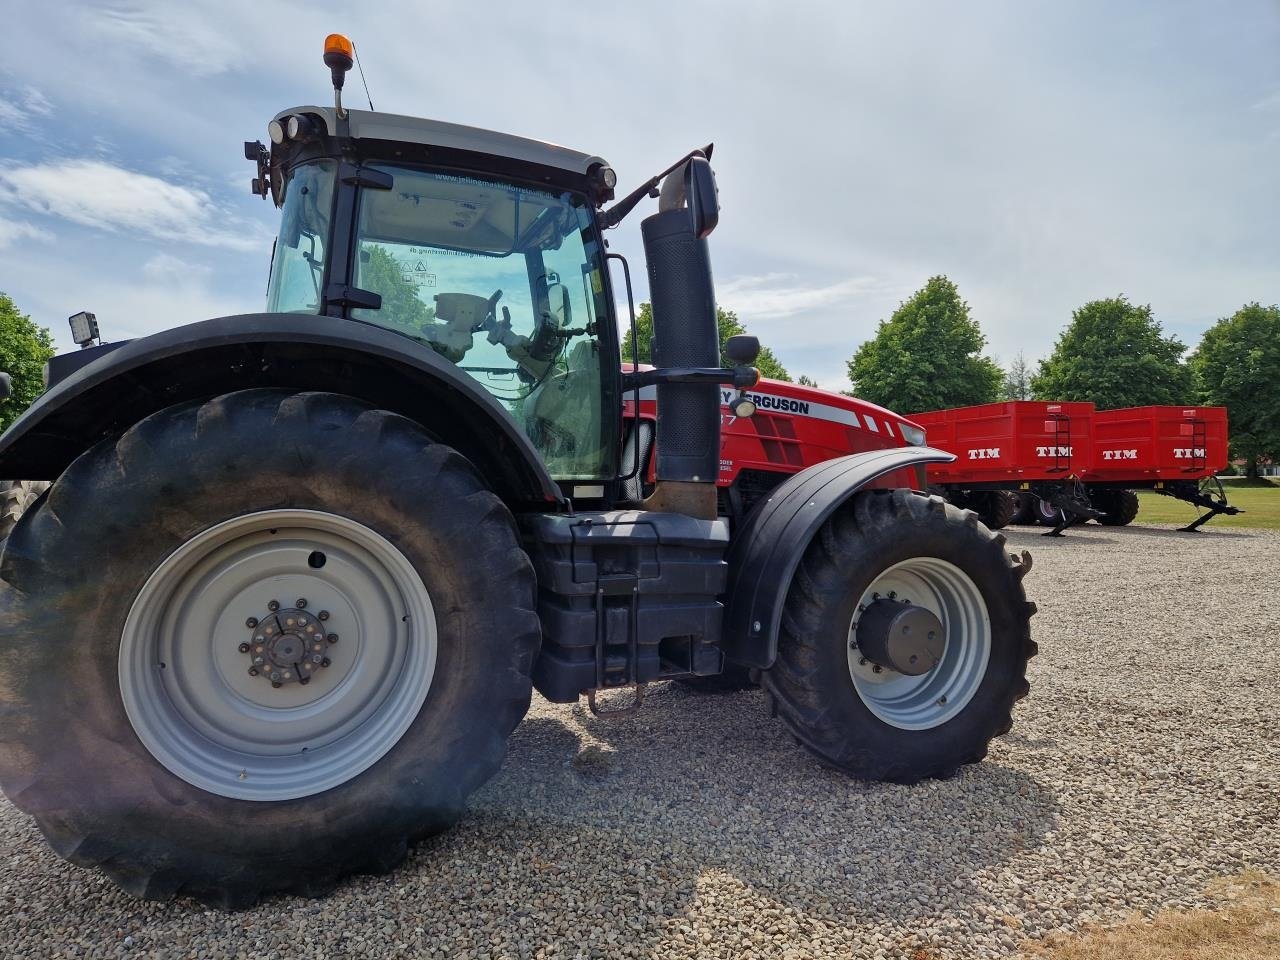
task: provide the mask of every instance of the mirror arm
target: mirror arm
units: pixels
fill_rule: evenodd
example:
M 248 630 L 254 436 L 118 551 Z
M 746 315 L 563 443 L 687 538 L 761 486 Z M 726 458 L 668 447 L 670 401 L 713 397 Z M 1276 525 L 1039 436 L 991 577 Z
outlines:
M 659 185 L 665 177 L 694 157 L 710 158 L 715 144 L 709 144 L 705 147 L 692 150 L 676 162 L 647 181 L 620 201 L 601 214 L 599 221 L 601 229 L 609 229 L 621 222 L 646 196 L 656 197 Z
M 623 390 L 632 390 L 662 383 L 682 382 L 724 384 L 729 384 L 740 390 L 755 386 L 760 381 L 760 373 L 755 367 L 738 366 L 730 368 L 662 368 L 632 372 L 623 374 Z

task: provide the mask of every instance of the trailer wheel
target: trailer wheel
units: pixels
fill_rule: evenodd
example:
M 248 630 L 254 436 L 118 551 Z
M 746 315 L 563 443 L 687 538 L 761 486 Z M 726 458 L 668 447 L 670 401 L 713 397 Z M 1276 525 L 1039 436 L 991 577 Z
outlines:
M 0 485 L 0 542 L 4 541 L 12 532 L 20 518 L 50 485 L 47 481 L 2 481 Z
M 1011 523 L 1019 507 L 1018 495 L 1010 491 L 995 490 L 973 492 L 967 496 L 964 506 L 977 512 L 983 523 L 991 530 L 998 530 Z
M 1037 522 L 1035 516 L 1035 504 L 1038 500 L 1032 494 L 1021 492 L 1012 494 L 1016 499 L 1016 510 L 1008 523 L 1015 525 L 1033 525 Z
M 1136 493 L 1130 490 L 1096 490 L 1090 492 L 1090 499 L 1099 510 L 1103 511 L 1103 515 L 1098 518 L 1098 523 L 1108 526 L 1124 526 L 1129 524 L 1136 518 L 1139 508 L 1139 501 Z
M 252 390 L 161 411 L 78 458 L 12 535 L 0 562 L 4 631 L 0 638 L 0 681 L 7 718 L 0 726 L 0 785 L 17 806 L 32 814 L 56 851 L 79 865 L 99 866 L 129 893 L 160 899 L 180 893 L 223 907 L 247 907 L 268 891 L 320 894 L 346 873 L 390 870 L 404 858 L 408 844 L 453 824 L 471 792 L 498 770 L 509 734 L 530 704 L 532 662 L 539 643 L 532 570 L 508 511 L 465 459 L 404 418 L 334 394 Z
M 1053 527 L 1057 526 L 1064 512 L 1049 502 L 1039 498 L 1034 498 L 1033 510 L 1035 522 L 1042 526 Z M 1073 512 L 1065 511 L 1067 520 L 1073 524 L 1080 522 L 1080 518 Z
M 1024 569 L 1004 550 L 1004 538 L 981 527 L 973 515 L 908 490 L 860 492 L 824 526 L 806 552 L 792 584 L 784 611 L 777 660 L 762 678 L 777 713 L 805 746 L 829 763 L 859 778 L 905 783 L 953 775 L 960 766 L 983 759 L 991 739 L 1010 730 L 1013 704 L 1027 694 L 1026 662 L 1037 651 L 1028 629 L 1034 605 L 1026 601 L 1020 579 Z M 915 648 L 893 647 L 898 626 L 916 627 L 920 644 L 932 648 L 933 665 L 907 666 Z M 880 665 L 890 647 L 907 673 Z M 896 625 L 886 634 L 879 631 L 886 621 Z

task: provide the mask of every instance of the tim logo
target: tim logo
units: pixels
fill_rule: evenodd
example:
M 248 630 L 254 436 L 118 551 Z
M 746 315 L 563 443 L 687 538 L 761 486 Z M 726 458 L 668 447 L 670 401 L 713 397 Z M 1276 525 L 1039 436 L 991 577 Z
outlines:
M 1122 449 L 1120 450 L 1106 450 L 1102 451 L 1103 459 L 1107 461 L 1120 460 L 1137 460 L 1137 449 Z
M 1037 457 L 1042 458 L 1049 458 L 1072 457 L 1072 446 L 1036 446 Z
M 1174 459 L 1203 459 L 1207 456 L 1204 448 L 1174 448 Z
M 996 459 L 1000 457 L 1000 448 L 979 448 L 968 450 L 968 459 L 973 460 Z

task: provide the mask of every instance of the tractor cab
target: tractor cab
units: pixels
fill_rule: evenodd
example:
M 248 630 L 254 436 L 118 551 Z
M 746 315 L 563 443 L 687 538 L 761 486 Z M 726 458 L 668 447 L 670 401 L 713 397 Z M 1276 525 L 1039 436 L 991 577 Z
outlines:
M 430 120 L 332 107 L 305 106 L 282 112 L 269 123 L 272 145 L 246 144 L 248 155 L 260 164 L 254 191 L 272 198 L 282 213 L 271 269 L 267 310 L 343 317 L 391 330 L 452 362 L 505 406 L 557 480 L 604 480 L 616 471 L 620 373 L 617 334 L 596 209 L 613 197 L 614 172 L 600 158 L 529 139 Z

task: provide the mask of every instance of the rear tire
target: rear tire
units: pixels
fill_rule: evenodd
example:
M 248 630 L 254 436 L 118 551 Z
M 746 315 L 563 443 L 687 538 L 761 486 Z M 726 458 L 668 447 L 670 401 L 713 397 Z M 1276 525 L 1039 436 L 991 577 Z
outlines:
M 1013 704 L 1027 694 L 1026 662 L 1037 651 L 1028 629 L 1034 605 L 1026 601 L 1020 581 L 1023 570 L 1004 549 L 1004 538 L 980 527 L 975 515 L 913 491 L 861 491 L 826 523 L 809 547 L 792 582 L 782 620 L 777 661 L 761 678 L 776 711 L 803 745 L 834 766 L 860 778 L 910 784 L 925 778 L 951 776 L 963 765 L 983 759 L 991 739 L 1011 729 Z M 942 659 L 932 671 L 920 677 L 875 677 L 863 665 L 851 626 L 875 586 L 892 582 L 916 604 L 935 606 L 947 631 Z
M 1139 501 L 1135 492 L 1130 490 L 1102 490 L 1090 492 L 1091 502 L 1104 514 L 1097 519 L 1099 524 L 1107 526 L 1124 526 L 1130 524 L 1137 516 L 1139 509 Z
M 50 485 L 48 481 L 2 481 L 0 485 L 0 544 L 10 535 L 20 518 Z
M 77 865 L 98 866 L 129 893 L 159 899 L 181 893 L 223 907 L 245 907 L 270 892 L 322 893 L 348 872 L 385 872 L 401 862 L 410 843 L 452 825 L 470 793 L 498 770 L 509 734 L 531 702 L 531 667 L 539 642 L 532 569 L 508 511 L 459 453 L 433 442 L 416 423 L 343 396 L 255 389 L 161 411 L 81 456 L 16 528 L 0 560 L 0 690 L 0 785 L 15 804 L 33 816 L 56 851 Z M 324 627 L 342 634 L 330 671 L 275 689 L 266 676 L 250 676 L 250 615 L 275 622 L 266 598 L 278 595 L 282 604 L 333 610 Z M 169 577 L 176 559 L 192 554 L 195 573 Z M 233 727 L 244 769 L 227 766 Z M 424 677 L 425 693 L 404 687 L 401 676 Z M 429 647 L 433 665 L 429 673 L 413 672 Z M 258 530 L 255 518 L 278 517 L 281 525 Z M 161 747 L 186 745 L 176 759 Z

